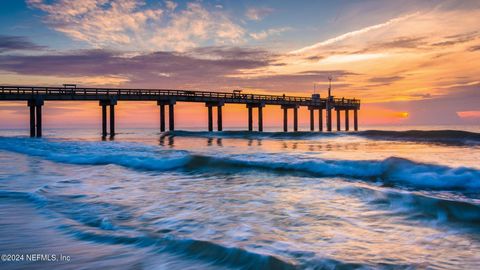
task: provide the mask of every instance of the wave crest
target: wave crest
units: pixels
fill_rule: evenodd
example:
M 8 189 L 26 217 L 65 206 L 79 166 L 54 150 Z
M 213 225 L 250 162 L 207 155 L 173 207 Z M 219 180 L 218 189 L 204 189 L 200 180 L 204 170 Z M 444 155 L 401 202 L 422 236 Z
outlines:
M 297 156 L 280 154 L 218 154 L 212 156 L 176 150 L 161 150 L 157 147 L 131 143 L 73 142 L 53 142 L 46 140 L 36 140 L 17 138 L 0 138 L 0 149 L 42 158 L 56 162 L 85 165 L 105 165 L 112 164 L 131 169 L 152 171 L 185 170 L 194 171 L 207 169 L 211 171 L 230 173 L 235 170 L 262 170 L 285 173 L 300 173 L 315 177 L 342 177 L 373 181 L 380 181 L 387 185 L 399 186 L 436 190 L 457 190 L 464 191 L 480 189 L 480 171 L 473 168 L 461 167 L 454 168 L 433 164 L 415 162 L 404 158 L 392 157 L 381 160 L 346 160 L 305 158 Z
M 292 132 L 288 133 L 284 132 L 260 132 L 238 131 L 207 132 L 199 131 L 170 131 L 162 134 L 163 137 L 173 137 L 177 136 L 181 137 L 222 138 L 251 139 L 289 139 L 293 140 L 302 139 L 309 139 L 314 140 L 324 138 L 343 136 L 356 136 L 374 140 L 410 141 L 414 142 L 433 143 L 437 143 L 449 145 L 480 145 L 480 133 L 456 130 L 434 130 L 426 131 L 418 130 L 396 131 L 370 130 L 356 132 L 326 132 L 322 133 L 316 132 Z

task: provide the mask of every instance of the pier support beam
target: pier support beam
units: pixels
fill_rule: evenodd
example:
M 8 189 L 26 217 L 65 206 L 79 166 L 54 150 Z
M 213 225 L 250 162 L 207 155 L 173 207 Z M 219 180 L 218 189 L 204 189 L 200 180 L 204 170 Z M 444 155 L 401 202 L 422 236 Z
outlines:
M 114 104 L 110 104 L 110 137 L 114 137 L 115 135 L 115 106 Z
M 288 130 L 288 109 L 293 109 L 293 118 L 294 122 L 293 125 L 293 129 L 295 132 L 298 131 L 298 110 L 299 106 L 297 105 L 293 105 L 287 104 L 289 105 L 281 105 L 282 110 L 283 108 L 284 114 L 284 122 L 283 126 L 284 128 L 284 132 L 287 132 Z
M 323 129 L 323 109 L 320 108 L 319 111 L 319 131 L 321 131 L 322 133 Z
M 337 127 L 337 131 L 340 131 L 341 129 L 341 123 L 340 114 L 340 110 L 338 109 L 336 109 L 336 113 Z
M 345 111 L 345 131 L 349 131 L 349 111 L 347 108 Z
M 309 108 L 310 114 L 310 131 L 314 131 L 314 110 L 313 108 Z
M 42 110 L 43 100 L 40 105 L 38 102 L 36 105 L 36 137 L 42 137 Z
M 331 109 L 327 103 L 326 116 L 327 131 L 330 132 L 332 131 L 332 118 Z
M 263 132 L 263 106 L 259 106 L 258 109 L 258 130 L 259 132 Z
M 169 106 L 169 131 L 174 131 L 174 104 L 170 103 Z
M 27 105 L 29 106 L 30 112 L 30 137 L 42 137 L 42 106 L 44 105 L 44 101 L 41 99 L 31 99 L 33 100 L 28 100 Z
M 296 105 L 293 109 L 294 115 L 293 114 L 294 122 L 294 132 L 297 132 L 298 130 L 298 108 Z
M 207 107 L 208 111 L 208 131 L 211 132 L 213 131 L 213 107 L 217 107 L 217 127 L 218 131 L 222 131 L 223 129 L 222 109 L 222 107 L 224 104 L 224 102 L 208 102 L 204 105 Z
M 111 107 L 110 108 L 110 137 L 114 137 L 115 135 L 115 106 L 117 103 L 117 101 L 113 99 L 108 99 L 110 100 L 101 100 L 100 99 L 99 104 L 102 108 L 102 136 L 104 139 L 107 135 L 107 106 Z
M 319 131 L 323 131 L 323 110 L 321 106 L 308 106 L 308 110 L 310 111 L 310 131 L 315 131 L 315 118 L 314 113 L 315 115 L 315 110 L 318 110 L 318 117 Z
M 249 131 L 253 131 L 253 108 L 257 108 L 258 110 L 258 131 L 262 132 L 263 130 L 263 107 L 266 105 L 263 103 L 249 103 L 246 105 L 248 109 L 248 125 Z
M 102 104 L 101 103 L 102 109 L 102 137 L 106 137 L 107 135 L 107 106 Z
M 248 131 L 253 131 L 253 107 L 247 105 L 248 111 Z
M 161 132 L 165 132 L 165 104 L 161 104 L 159 105 L 160 109 L 160 130 Z
M 208 131 L 211 132 L 213 131 L 213 110 L 212 105 L 208 104 L 207 103 L 208 113 Z
M 354 110 L 354 130 L 357 131 L 358 131 L 358 113 L 357 111 L 359 110 L 355 109 Z
M 157 104 L 160 108 L 160 131 L 163 132 L 165 131 L 165 108 L 168 104 L 169 122 L 169 130 L 172 131 L 174 130 L 174 106 L 177 102 L 175 100 L 171 100 L 165 99 L 167 100 L 157 100 Z
M 222 107 L 223 103 L 222 105 L 217 105 L 217 129 L 218 131 L 222 131 L 223 130 L 223 126 L 222 111 Z
M 28 104 L 30 111 L 30 137 L 35 137 L 36 133 L 36 129 L 35 112 L 35 104 L 34 100 L 30 100 L 29 99 Z

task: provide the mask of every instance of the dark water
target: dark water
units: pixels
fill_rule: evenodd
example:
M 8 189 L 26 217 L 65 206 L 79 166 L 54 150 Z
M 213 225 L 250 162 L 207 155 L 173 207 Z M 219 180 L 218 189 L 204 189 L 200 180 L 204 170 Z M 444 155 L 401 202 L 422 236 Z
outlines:
M 271 132 L 251 133 L 238 131 L 215 133 L 181 131 L 159 134 L 154 130 L 132 130 L 118 135 L 114 141 L 100 141 L 94 131 L 49 130 L 45 139 L 32 139 L 20 136 L 18 131 L 3 131 L 0 140 L 0 254 L 60 254 L 69 256 L 70 261 L 40 262 L 0 262 L 1 269 L 336 269 L 411 269 L 422 268 L 445 269 L 480 269 L 480 133 L 465 131 L 387 131 L 373 130 L 350 134 L 338 133 L 322 135 L 306 132 L 288 134 Z

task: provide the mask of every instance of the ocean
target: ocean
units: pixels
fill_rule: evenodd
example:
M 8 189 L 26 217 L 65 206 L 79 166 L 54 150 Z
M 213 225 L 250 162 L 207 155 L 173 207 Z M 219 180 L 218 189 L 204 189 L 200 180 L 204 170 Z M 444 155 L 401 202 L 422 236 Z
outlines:
M 26 130 L 0 130 L 0 269 L 317 269 L 480 269 L 480 128 L 417 127 L 409 132 L 406 128 L 366 130 L 355 133 L 336 132 L 326 133 L 300 132 L 296 133 L 228 131 L 221 132 L 183 131 L 159 133 L 157 129 L 121 129 L 114 140 L 101 140 L 98 130 L 46 129 L 42 139 L 28 138 Z

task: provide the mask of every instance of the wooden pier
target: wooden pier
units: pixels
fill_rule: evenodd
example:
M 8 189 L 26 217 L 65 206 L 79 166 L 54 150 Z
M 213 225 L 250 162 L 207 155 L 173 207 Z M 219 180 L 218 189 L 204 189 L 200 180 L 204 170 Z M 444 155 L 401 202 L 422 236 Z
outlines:
M 105 88 L 81 88 L 74 85 L 65 85 L 64 87 L 12 86 L 0 86 L 0 100 L 13 101 L 26 101 L 30 109 L 30 136 L 42 137 L 42 107 L 46 101 L 98 101 L 102 109 L 102 136 L 107 137 L 107 108 L 110 117 L 109 136 L 115 136 L 115 107 L 118 101 L 151 101 L 156 102 L 160 109 L 160 132 L 166 131 L 165 118 L 165 110 L 168 106 L 168 126 L 170 131 L 175 130 L 174 118 L 174 110 L 176 102 L 190 102 L 205 103 L 208 114 L 208 130 L 213 132 L 213 110 L 215 106 L 217 113 L 217 131 L 223 131 L 222 114 L 222 107 L 226 104 L 245 104 L 248 111 L 248 130 L 253 132 L 253 110 L 256 109 L 258 113 L 258 131 L 263 131 L 263 108 L 267 105 L 281 106 L 283 110 L 283 131 L 288 132 L 288 110 L 293 109 L 293 130 L 298 132 L 298 110 L 302 105 L 310 110 L 310 130 L 315 132 L 315 111 L 318 111 L 319 131 L 323 131 L 323 111 L 325 110 L 326 131 L 332 131 L 332 110 L 336 110 L 337 131 L 341 131 L 341 121 L 340 112 L 344 111 L 345 121 L 345 130 L 349 131 L 349 112 L 353 111 L 354 130 L 358 131 L 358 111 L 360 107 L 360 100 L 356 99 L 336 98 L 332 97 L 322 98 L 318 95 L 312 95 L 312 97 L 305 97 L 278 95 L 271 95 L 249 94 L 238 91 L 226 92 L 156 89 L 127 89 Z

